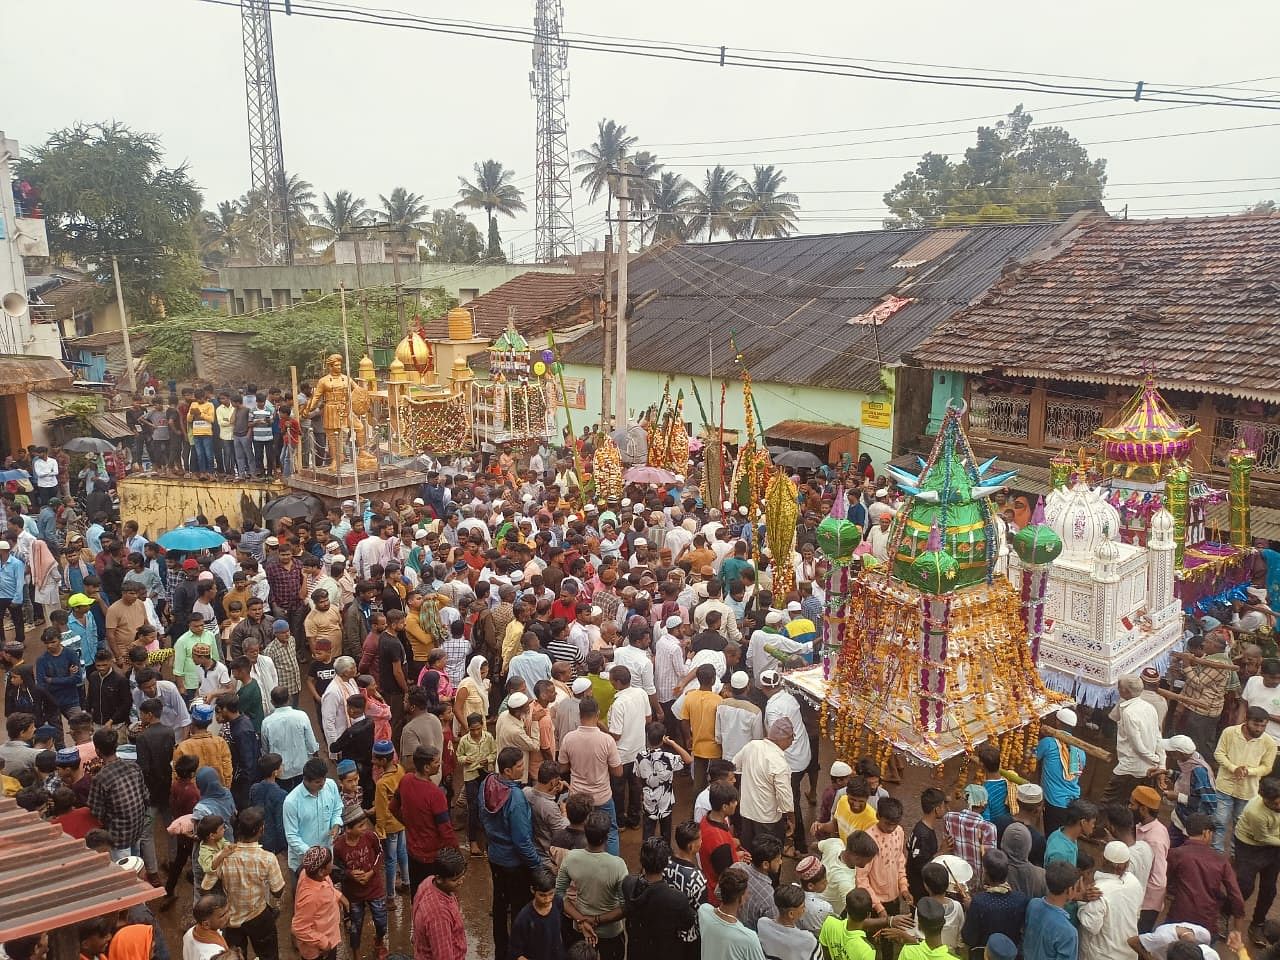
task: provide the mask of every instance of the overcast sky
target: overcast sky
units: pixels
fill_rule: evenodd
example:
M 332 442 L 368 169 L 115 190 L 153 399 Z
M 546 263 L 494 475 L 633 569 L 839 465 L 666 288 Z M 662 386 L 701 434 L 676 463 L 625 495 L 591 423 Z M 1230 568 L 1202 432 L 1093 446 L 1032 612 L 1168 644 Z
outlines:
M 1061 123 L 1109 164 L 1108 208 L 1133 215 L 1194 216 L 1236 211 L 1260 199 L 1280 199 L 1280 111 L 1108 102 L 716 67 L 570 51 L 570 149 L 589 145 L 600 117 L 613 117 L 690 180 L 718 160 L 747 174 L 753 163 L 777 163 L 801 198 L 804 232 L 874 229 L 885 212 L 880 198 L 924 150 L 959 153 L 972 142 L 978 116 L 1003 114 L 1021 100 L 1039 120 Z M 788 3 L 649 0 L 641 5 L 565 0 L 565 31 L 822 54 L 1184 85 L 1239 84 L 1249 98 L 1280 90 L 1273 43 L 1280 30 L 1280 4 L 1249 5 L 1247 26 L 1223 7 L 1173 0 L 1159 5 L 1088 2 L 1048 5 L 1021 2 L 878 4 L 798 0 Z M 524 45 L 276 15 L 274 25 L 286 169 L 314 183 L 318 193 L 348 188 L 371 203 L 400 184 L 442 206 L 455 200 L 458 181 L 478 159 L 495 158 L 514 170 L 532 211 L 536 112 L 529 91 L 530 48 Z M 246 128 L 239 10 L 188 0 L 61 0 L 26 4 L 8 19 L 25 41 L 8 44 L 8 88 L 0 128 L 27 147 L 74 121 L 118 120 L 160 136 L 171 162 L 186 161 L 210 208 L 247 190 Z M 534 1 L 377 0 L 381 4 L 418 14 L 524 25 L 532 23 Z M 600 243 L 603 206 L 575 187 L 576 217 L 584 250 Z M 531 254 L 532 215 L 502 223 L 504 247 Z M 1255 128 L 1179 137 L 1168 134 L 1248 126 Z M 709 144 L 704 141 L 767 137 L 764 143 Z

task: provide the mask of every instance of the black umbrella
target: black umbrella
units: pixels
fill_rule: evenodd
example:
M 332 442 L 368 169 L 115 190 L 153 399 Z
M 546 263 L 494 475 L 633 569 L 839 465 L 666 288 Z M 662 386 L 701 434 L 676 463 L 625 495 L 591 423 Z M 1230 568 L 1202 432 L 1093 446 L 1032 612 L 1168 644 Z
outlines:
M 298 521 L 310 521 L 323 517 L 325 512 L 324 504 L 319 498 L 309 494 L 292 493 L 281 496 L 269 502 L 263 510 L 263 524 L 272 524 L 285 517 Z
M 821 466 L 823 461 L 813 453 L 799 450 L 788 450 L 772 458 L 774 464 L 795 469 L 805 468 L 810 469 L 815 469 Z

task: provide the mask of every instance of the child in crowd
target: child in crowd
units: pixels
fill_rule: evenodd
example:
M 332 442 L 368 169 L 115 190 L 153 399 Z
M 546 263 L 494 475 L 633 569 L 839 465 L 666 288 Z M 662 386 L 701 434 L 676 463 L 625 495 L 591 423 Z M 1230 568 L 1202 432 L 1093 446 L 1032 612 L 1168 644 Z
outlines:
M 333 885 L 331 877 L 333 855 L 326 847 L 313 846 L 304 854 L 295 892 L 291 928 L 302 960 L 321 960 L 334 956 L 336 948 L 342 944 L 341 919 L 341 908 L 347 901 Z
M 200 889 L 204 875 L 210 872 L 222 861 L 224 851 L 230 850 L 230 843 L 225 839 L 226 825 L 222 816 L 210 814 L 201 818 L 196 825 L 196 836 L 198 843 L 196 859 L 193 870 L 193 882 L 196 889 Z
M 360 780 L 360 772 L 354 759 L 344 758 L 337 763 L 337 783 L 341 800 L 344 808 L 354 806 L 363 809 L 363 795 Z
M 926 926 L 920 922 L 920 917 L 937 915 L 939 919 L 938 932 L 938 941 L 952 951 L 958 950 L 965 916 L 963 902 L 968 903 L 968 893 L 964 885 L 953 883 L 947 867 L 940 863 L 932 862 L 923 867 L 922 878 L 927 894 L 916 905 L 915 919 L 909 912 L 893 918 L 891 927 L 884 935 L 910 945 L 928 939 Z M 958 902 L 949 895 L 953 891 L 962 899 Z M 916 960 L 924 960 L 919 955 Z
M 233 632 L 245 616 L 244 604 L 239 600 L 231 600 L 227 602 L 226 611 L 227 617 L 221 626 L 220 637 L 223 651 L 230 649 L 230 640 Z
M 549 870 L 540 869 L 533 873 L 531 884 L 532 900 L 522 908 L 511 927 L 509 951 L 511 957 L 527 960 L 564 960 L 565 950 L 562 928 L 564 918 L 562 897 L 555 893 L 556 877 Z
M 283 806 L 287 793 L 277 782 L 284 762 L 279 754 L 269 753 L 259 758 L 258 765 L 259 781 L 251 786 L 249 794 L 250 805 L 262 808 L 264 812 L 264 831 L 260 842 L 264 849 L 273 853 L 282 853 L 288 848 L 284 833 Z
M 482 832 L 479 817 L 480 787 L 485 775 L 493 770 L 496 759 L 496 744 L 494 736 L 486 728 L 483 716 L 477 712 L 468 716 L 468 733 L 457 741 L 455 749 L 457 760 L 462 764 L 464 787 L 468 810 L 467 831 L 471 856 L 480 856 L 482 852 L 479 841 Z
M 383 847 L 366 812 L 357 805 L 347 805 L 343 813 L 344 831 L 334 840 L 334 857 L 343 872 L 342 890 L 349 904 L 349 936 L 352 955 L 358 957 L 366 909 L 371 912 L 375 931 L 376 956 L 384 957 L 387 928 L 386 886 Z
M 873 809 L 877 807 L 879 800 L 890 795 L 888 791 L 882 784 L 882 771 L 880 766 L 873 758 L 863 756 L 856 761 L 853 771 L 854 775 L 862 777 L 867 781 L 869 790 L 868 803 Z
M 885 797 L 880 800 L 876 822 L 867 831 L 880 849 L 865 871 L 860 872 L 859 883 L 866 886 L 891 915 L 899 913 L 899 904 L 910 901 L 906 871 L 905 834 L 901 824 L 904 806 L 895 797 Z
M 757 932 L 761 947 L 766 957 L 776 960 L 811 960 L 817 951 L 818 945 L 817 939 L 813 933 L 798 926 L 798 922 L 805 912 L 805 893 L 799 885 L 792 883 L 779 886 L 774 892 L 773 900 L 778 914 L 776 920 L 763 915 L 757 922 Z
M 695 910 L 706 901 L 707 882 L 698 864 L 699 854 L 702 842 L 700 825 L 693 820 L 687 820 L 677 826 L 674 833 L 675 843 L 670 860 L 664 872 L 665 881 L 682 892 Z M 696 924 L 681 934 L 685 949 L 683 960 L 700 960 L 700 944 L 698 928 Z
M 796 878 L 805 894 L 805 912 L 796 924 L 816 935 L 820 932 L 825 919 L 832 914 L 832 909 L 824 895 L 828 882 L 826 869 L 819 857 L 810 855 L 800 860 L 796 867 Z
M 441 723 L 443 740 L 441 754 L 441 786 L 451 807 L 454 799 L 454 781 L 457 765 L 456 738 L 453 732 L 451 719 L 452 707 L 450 703 L 441 702 L 429 707 L 429 711 L 439 719 Z
M 695 821 L 700 823 L 710 809 L 710 785 L 718 782 L 736 786 L 736 773 L 732 760 L 714 759 L 708 763 L 708 771 L 709 785 L 695 799 L 693 816 Z
M 838 836 L 842 840 L 846 839 L 852 832 L 859 830 L 868 830 L 877 822 L 876 810 L 870 805 L 869 800 L 872 791 L 866 777 L 854 775 L 848 782 L 845 788 L 844 795 L 839 798 L 834 809 L 832 822 L 824 828 L 815 828 L 816 836 Z
M 1001 769 L 999 747 L 988 741 L 979 745 L 976 754 L 983 769 L 985 778 L 983 784 L 987 792 L 987 804 L 982 813 L 984 819 L 997 825 L 1001 830 L 1011 822 L 1013 813 L 1017 811 L 1016 790 L 1017 785 L 1025 783 L 1025 779 L 1013 772 Z
M 193 755 L 184 754 L 174 761 L 174 773 L 170 788 L 169 803 L 170 817 L 175 820 L 191 816 L 200 798 L 199 790 L 193 779 L 199 767 L 199 759 Z M 195 842 L 194 835 L 180 834 L 174 837 L 169 874 L 165 883 L 166 897 L 173 898 L 178 880 L 191 861 Z
M 644 815 L 643 840 L 655 835 L 661 836 L 670 845 L 672 837 L 672 810 L 675 804 L 674 775 L 694 761 L 690 753 L 666 735 L 666 728 L 662 722 L 651 722 L 646 727 L 647 749 L 640 752 L 635 759 L 635 774 L 642 785 L 642 804 Z

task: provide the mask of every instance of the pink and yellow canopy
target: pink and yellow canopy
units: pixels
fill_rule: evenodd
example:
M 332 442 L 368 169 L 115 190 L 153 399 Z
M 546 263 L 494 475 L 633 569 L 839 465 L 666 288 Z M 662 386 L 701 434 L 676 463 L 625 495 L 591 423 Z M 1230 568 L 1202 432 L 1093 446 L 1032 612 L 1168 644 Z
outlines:
M 1100 439 L 1105 471 L 1114 476 L 1131 477 L 1139 473 L 1149 474 L 1157 480 L 1166 466 L 1183 461 L 1190 455 L 1199 426 L 1185 426 L 1156 389 L 1154 379 L 1148 376 L 1143 386 L 1122 410 L 1114 424 L 1100 428 L 1094 432 Z

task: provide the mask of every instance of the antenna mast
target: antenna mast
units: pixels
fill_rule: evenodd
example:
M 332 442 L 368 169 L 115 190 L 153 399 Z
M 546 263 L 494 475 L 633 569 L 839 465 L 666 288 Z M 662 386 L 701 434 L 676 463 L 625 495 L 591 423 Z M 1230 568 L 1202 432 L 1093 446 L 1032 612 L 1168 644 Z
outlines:
M 271 0 L 241 0 L 243 49 L 246 91 L 251 181 L 250 219 L 256 260 L 262 264 L 291 264 L 293 259 L 292 241 L 288 227 L 287 189 L 285 177 L 271 23 Z
M 533 68 L 530 72 L 531 93 L 537 104 L 536 212 L 536 260 L 544 264 L 574 253 L 575 232 L 573 218 L 565 101 L 568 95 L 567 48 L 561 37 L 563 10 L 560 0 L 536 0 Z

